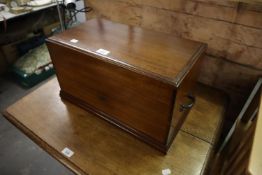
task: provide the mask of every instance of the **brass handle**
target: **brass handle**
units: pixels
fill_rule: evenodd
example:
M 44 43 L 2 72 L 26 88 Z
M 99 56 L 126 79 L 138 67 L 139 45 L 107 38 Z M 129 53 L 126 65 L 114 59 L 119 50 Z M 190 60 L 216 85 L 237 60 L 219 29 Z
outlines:
M 191 94 L 187 95 L 187 98 L 190 99 L 190 103 L 186 104 L 181 104 L 180 107 L 180 112 L 183 112 L 190 109 L 191 108 L 192 108 L 195 102 L 195 97 L 192 95 Z

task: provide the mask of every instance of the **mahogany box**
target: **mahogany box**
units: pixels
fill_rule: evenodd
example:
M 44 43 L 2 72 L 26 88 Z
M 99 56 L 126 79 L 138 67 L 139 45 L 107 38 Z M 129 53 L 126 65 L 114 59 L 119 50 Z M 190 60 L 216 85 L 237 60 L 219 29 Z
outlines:
M 92 112 L 163 152 L 166 153 L 174 138 L 186 117 L 189 110 L 193 105 L 195 100 L 193 92 L 193 86 L 197 78 L 201 62 L 201 58 L 206 48 L 205 44 L 176 37 L 170 34 L 161 33 L 140 28 L 112 22 L 102 19 L 93 19 L 76 27 L 54 36 L 47 39 L 47 44 L 54 66 L 61 89 L 60 94 L 62 98 L 70 101 L 75 104 Z

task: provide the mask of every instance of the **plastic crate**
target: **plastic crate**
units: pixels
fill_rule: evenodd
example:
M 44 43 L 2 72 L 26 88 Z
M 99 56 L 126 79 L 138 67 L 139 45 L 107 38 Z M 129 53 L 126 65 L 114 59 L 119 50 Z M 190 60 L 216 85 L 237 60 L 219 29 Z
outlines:
M 49 70 L 47 70 L 43 69 L 42 72 L 37 74 L 35 73 L 29 75 L 20 70 L 15 67 L 13 67 L 12 70 L 14 76 L 17 82 L 21 85 L 26 88 L 29 88 L 37 84 L 46 79 L 55 74 L 54 68 L 49 68 Z

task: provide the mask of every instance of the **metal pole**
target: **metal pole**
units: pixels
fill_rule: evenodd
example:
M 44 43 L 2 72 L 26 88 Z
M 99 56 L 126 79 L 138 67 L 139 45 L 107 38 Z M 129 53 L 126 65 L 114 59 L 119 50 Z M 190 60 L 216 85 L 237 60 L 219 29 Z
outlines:
M 61 27 L 61 31 L 62 33 L 65 29 L 62 17 L 60 9 L 60 6 L 58 0 L 56 0 L 57 5 L 57 9 L 59 17 L 59 19 Z

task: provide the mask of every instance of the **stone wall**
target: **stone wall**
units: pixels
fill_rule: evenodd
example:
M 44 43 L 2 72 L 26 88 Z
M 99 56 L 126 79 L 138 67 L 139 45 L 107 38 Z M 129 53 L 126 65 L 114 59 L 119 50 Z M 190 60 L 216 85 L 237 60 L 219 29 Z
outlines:
M 138 26 L 149 29 L 162 32 L 170 33 L 177 36 L 189 39 L 208 43 L 208 49 L 206 54 L 204 63 L 201 70 L 199 81 L 212 86 L 222 89 L 230 95 L 232 102 L 231 106 L 239 106 L 243 102 L 249 91 L 254 84 L 258 76 L 262 75 L 262 4 L 251 4 L 236 2 L 225 0 L 86 0 L 88 5 L 93 6 L 94 12 L 88 16 L 91 17 L 100 16 L 118 22 Z

